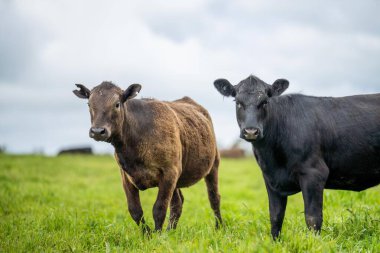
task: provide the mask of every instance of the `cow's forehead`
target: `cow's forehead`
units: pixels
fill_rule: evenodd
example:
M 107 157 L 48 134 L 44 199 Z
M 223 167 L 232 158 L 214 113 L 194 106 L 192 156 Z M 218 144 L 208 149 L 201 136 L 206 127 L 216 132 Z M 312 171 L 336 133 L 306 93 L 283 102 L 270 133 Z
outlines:
M 114 94 L 114 93 L 118 94 L 122 93 L 122 90 L 117 86 L 111 82 L 102 82 L 101 84 L 93 88 L 91 92 L 92 93 L 101 95 L 106 94 Z
M 251 76 L 246 79 L 241 81 L 237 86 L 237 93 L 248 93 L 250 94 L 260 92 L 265 92 L 266 88 L 266 84 L 264 82 L 257 78 L 253 76 Z
M 91 92 L 90 101 L 101 101 L 99 100 L 106 101 L 114 101 L 119 99 L 120 97 L 119 93 L 108 91 L 96 90 L 95 92 Z
M 236 100 L 240 102 L 244 102 L 248 104 L 251 103 L 255 103 L 255 104 L 259 101 L 260 101 L 267 96 L 266 95 L 264 92 L 260 91 L 257 91 L 253 92 L 238 92 L 236 96 Z
M 120 98 L 120 94 L 122 93 L 122 90 L 118 87 L 114 85 L 106 85 L 102 84 L 95 87 L 94 88 L 91 92 L 90 98 L 89 101 L 90 103 L 95 105 L 98 104 L 103 104 L 101 105 L 107 104 L 110 102 L 112 103 Z

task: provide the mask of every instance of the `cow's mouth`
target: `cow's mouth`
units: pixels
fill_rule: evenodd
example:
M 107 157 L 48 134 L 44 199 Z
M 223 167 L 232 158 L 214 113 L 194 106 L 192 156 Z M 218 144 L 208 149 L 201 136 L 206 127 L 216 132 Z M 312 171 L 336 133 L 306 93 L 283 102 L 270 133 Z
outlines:
M 259 138 L 257 137 L 252 137 L 240 136 L 240 138 L 248 142 L 254 142 Z
M 258 136 L 249 136 L 245 135 L 244 138 L 245 140 L 249 141 L 253 141 L 257 140 Z
M 110 138 L 106 137 L 98 136 L 92 136 L 94 137 L 90 137 L 92 138 L 96 141 L 110 142 Z

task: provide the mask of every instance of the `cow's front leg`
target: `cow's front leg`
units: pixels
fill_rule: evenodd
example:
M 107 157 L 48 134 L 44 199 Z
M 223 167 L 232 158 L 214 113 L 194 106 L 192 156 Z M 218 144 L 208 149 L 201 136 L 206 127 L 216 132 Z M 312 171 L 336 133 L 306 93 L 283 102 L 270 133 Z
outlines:
M 319 233 L 320 232 L 323 220 L 323 192 L 328 175 L 328 170 L 322 167 L 318 168 L 309 168 L 302 173 L 300 177 L 300 185 L 304 201 L 304 207 L 305 217 L 306 223 L 309 229 L 312 229 Z
M 159 183 L 159 188 L 157 198 L 155 203 L 153 207 L 153 216 L 155 223 L 155 230 L 157 231 L 161 231 L 164 223 L 167 210 L 175 189 L 176 187 L 177 180 L 177 176 L 173 175 L 164 175 L 161 179 Z
M 126 173 L 121 169 L 121 174 L 123 186 L 127 199 L 129 213 L 138 226 L 139 225 L 141 224 L 143 233 L 145 233 L 149 234 L 150 230 L 149 226 L 145 223 L 145 220 L 143 216 L 143 211 L 140 200 L 139 194 L 139 190 L 134 186 L 132 184 L 127 177 Z
M 270 223 L 271 221 L 271 235 L 275 241 L 278 237 L 281 231 L 287 203 L 287 196 L 283 196 L 276 192 L 271 189 L 266 180 L 265 181 L 268 195 L 269 201 Z

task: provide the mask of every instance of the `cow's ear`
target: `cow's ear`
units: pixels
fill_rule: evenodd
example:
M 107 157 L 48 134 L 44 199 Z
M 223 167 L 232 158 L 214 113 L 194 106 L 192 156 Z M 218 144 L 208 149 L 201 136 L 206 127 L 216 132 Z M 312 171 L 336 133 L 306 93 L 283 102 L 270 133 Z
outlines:
M 278 79 L 272 84 L 271 91 L 271 96 L 278 96 L 282 94 L 289 86 L 289 81 L 285 79 Z
M 90 97 L 90 90 L 83 85 L 79 84 L 74 84 L 80 89 L 78 90 L 73 90 L 73 92 L 76 96 L 80 98 L 87 99 Z
M 126 100 L 134 98 L 140 91 L 142 87 L 140 84 L 132 84 L 123 92 L 121 101 L 123 104 Z
M 224 79 L 218 79 L 214 81 L 214 85 L 217 90 L 224 96 L 230 97 L 229 96 L 235 97 L 236 96 L 236 92 L 234 87 L 228 80 Z

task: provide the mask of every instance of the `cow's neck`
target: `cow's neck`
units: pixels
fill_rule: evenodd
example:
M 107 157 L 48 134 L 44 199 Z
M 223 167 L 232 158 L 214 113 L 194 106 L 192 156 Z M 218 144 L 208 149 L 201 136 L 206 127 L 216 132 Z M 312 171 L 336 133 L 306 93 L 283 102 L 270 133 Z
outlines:
M 128 105 L 128 101 L 124 104 L 123 111 L 123 118 L 122 122 L 121 127 L 118 134 L 115 135 L 113 139 L 112 144 L 114 146 L 116 153 L 124 153 L 128 152 L 129 149 L 136 147 L 136 145 L 139 141 L 139 134 L 138 132 L 142 129 L 139 129 L 138 124 L 138 122 L 136 122 L 136 117 L 134 117 L 134 113 L 130 108 Z
M 285 133 L 284 128 L 286 128 L 286 121 L 284 115 L 278 115 L 282 112 L 279 110 L 269 108 L 267 109 L 271 109 L 269 115 L 270 115 L 266 120 L 263 125 L 264 133 L 264 138 L 253 143 L 252 144 L 255 155 L 259 160 L 260 166 L 263 170 L 269 170 L 274 168 L 272 167 L 284 166 L 284 162 L 281 158 L 281 153 L 283 148 L 281 144 L 288 133 Z M 270 106 L 276 107 L 276 101 L 274 101 Z M 266 159 L 261 158 L 266 156 Z M 271 157 L 271 159 L 267 158 Z M 281 109 L 284 110 L 284 108 Z

